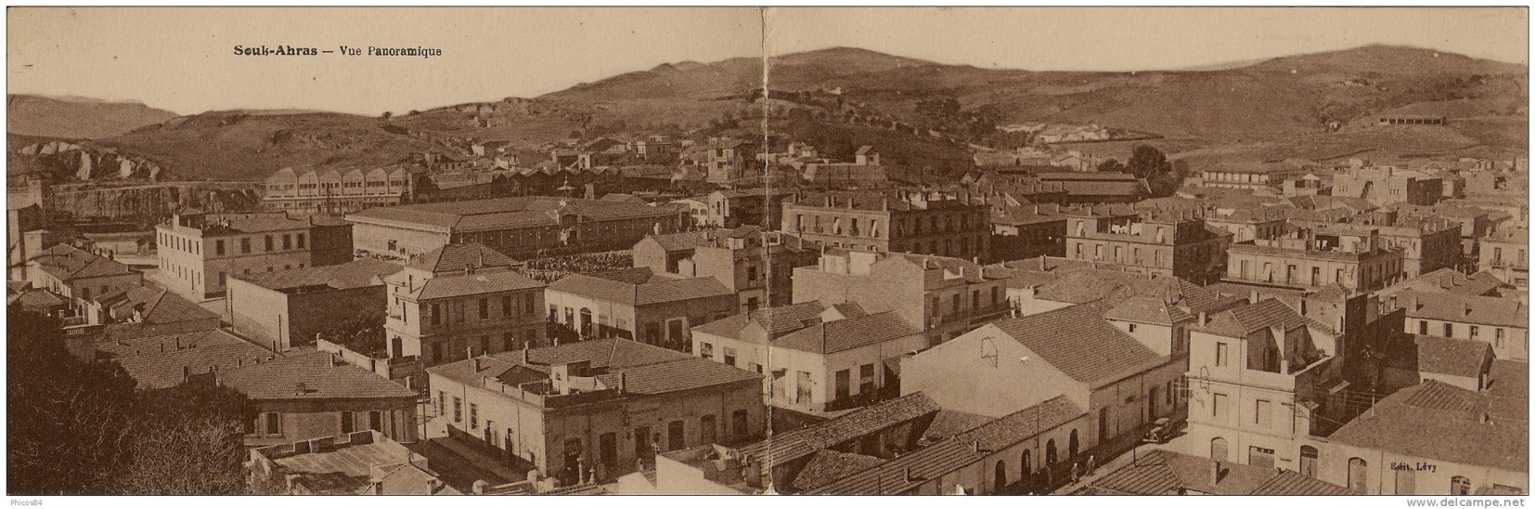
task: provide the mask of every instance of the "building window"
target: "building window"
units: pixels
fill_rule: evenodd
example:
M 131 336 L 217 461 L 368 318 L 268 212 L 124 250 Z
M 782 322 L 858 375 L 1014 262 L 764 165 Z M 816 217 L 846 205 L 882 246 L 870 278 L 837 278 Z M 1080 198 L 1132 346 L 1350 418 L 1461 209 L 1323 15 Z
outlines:
M 1224 414 L 1228 407 L 1227 401 L 1228 395 L 1214 392 L 1211 406 L 1212 412 L 1212 416 L 1218 419 L 1224 419 Z
M 736 364 L 737 353 L 735 348 L 726 346 L 722 348 L 723 358 L 723 363 L 734 367 Z
M 749 436 L 748 411 L 743 409 L 732 411 L 732 429 L 734 437 L 738 440 Z
M 1495 331 L 1495 339 L 1494 344 L 1495 348 L 1502 348 L 1503 346 L 1504 335 L 1505 333 L 1503 328 L 1496 328 Z
M 1429 335 L 1428 328 L 1428 321 L 1424 320 L 1419 320 L 1419 335 Z
M 241 248 L 241 253 L 246 254 L 250 253 L 251 246 L 250 245 L 250 238 L 240 238 Z
M 279 436 L 282 434 L 281 427 L 281 413 L 266 413 L 266 422 L 265 431 L 268 436 Z
M 515 349 L 515 339 L 513 334 L 509 332 L 503 334 L 503 351 L 510 351 Z
M 1473 340 L 1477 340 L 1479 336 L 1479 327 L 1472 324 L 1469 328 L 1469 337 Z
M 340 425 L 341 433 L 346 434 L 354 432 L 354 413 L 347 411 L 339 412 Z
M 835 398 L 839 400 L 850 397 L 850 373 L 848 369 L 835 371 Z
M 1216 367 L 1223 367 L 1227 366 L 1229 361 L 1228 354 L 1228 345 L 1224 342 L 1216 342 L 1215 359 Z
M 282 239 L 282 243 L 283 249 L 287 250 L 288 249 L 292 249 L 291 236 L 290 234 L 283 234 Z
M 1270 425 L 1270 401 L 1259 399 L 1261 400 L 1256 400 L 1254 421 L 1257 426 L 1266 427 Z
M 875 383 L 875 364 L 865 364 L 860 366 L 860 394 L 871 394 L 876 390 Z
M 453 399 L 453 418 L 454 422 L 462 422 L 462 401 L 460 397 L 456 396 Z
M 296 237 L 297 243 L 297 248 L 301 249 L 305 248 L 305 233 L 298 233 Z
M 1133 323 L 1128 323 L 1128 332 L 1133 333 L 1135 333 L 1137 329 L 1137 324 Z
M 478 301 L 478 311 L 479 319 L 483 320 L 488 319 L 489 315 L 489 308 L 488 299 L 484 298 L 480 298 Z
M 274 250 L 274 240 L 272 235 L 264 235 L 264 250 L 269 252 Z
M 508 295 L 503 295 L 501 298 L 501 305 L 503 316 L 508 316 L 512 314 L 512 296 Z
M 469 406 L 469 420 L 471 428 L 478 428 L 478 415 L 477 404 L 471 403 Z
M 224 240 L 220 239 L 215 241 L 215 247 L 216 255 L 221 256 L 225 254 L 225 245 Z
M 754 266 L 749 266 L 747 272 L 747 279 L 749 282 L 753 282 L 757 281 L 758 277 L 758 269 Z
M 440 325 L 442 321 L 441 305 L 438 303 L 432 303 L 430 306 L 430 316 L 431 314 L 430 323 L 433 325 Z
M 796 404 L 807 404 L 812 400 L 813 388 L 813 382 L 810 373 L 805 371 L 797 371 L 797 391 L 795 401 Z
M 1443 325 L 1443 336 L 1449 338 L 1453 338 L 1453 324 L 1446 321 Z
M 707 359 L 713 359 L 713 345 L 710 343 L 701 341 L 699 344 L 699 357 Z

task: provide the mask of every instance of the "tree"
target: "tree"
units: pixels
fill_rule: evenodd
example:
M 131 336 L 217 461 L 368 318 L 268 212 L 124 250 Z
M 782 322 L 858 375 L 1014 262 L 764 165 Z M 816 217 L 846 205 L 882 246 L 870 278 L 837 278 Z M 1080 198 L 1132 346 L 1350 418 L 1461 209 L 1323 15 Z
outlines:
M 1138 178 L 1151 178 L 1157 175 L 1168 174 L 1171 170 L 1171 165 L 1161 151 L 1149 145 L 1138 145 L 1134 149 L 1127 165 L 1128 170 Z
M 1118 172 L 1126 172 L 1126 167 L 1116 159 L 1110 159 L 1106 160 L 1099 164 L 1096 169 L 1099 172 L 1117 173 Z
M 119 482 L 119 493 L 129 495 L 246 495 L 247 489 L 242 463 L 246 460 L 243 437 L 247 423 L 256 418 L 244 395 L 232 389 L 205 383 L 194 383 L 141 394 L 139 410 L 145 417 L 130 447 L 132 466 Z
M 184 385 L 172 390 L 138 392 L 135 381 L 115 364 L 83 361 L 69 354 L 57 319 L 8 309 L 7 382 L 7 483 L 11 495 L 212 495 L 245 493 L 243 434 L 245 423 L 255 415 L 246 407 L 244 397 L 230 389 L 206 385 Z
M 382 119 L 387 121 L 388 120 L 392 118 L 393 114 L 389 111 L 385 111 L 382 115 Z

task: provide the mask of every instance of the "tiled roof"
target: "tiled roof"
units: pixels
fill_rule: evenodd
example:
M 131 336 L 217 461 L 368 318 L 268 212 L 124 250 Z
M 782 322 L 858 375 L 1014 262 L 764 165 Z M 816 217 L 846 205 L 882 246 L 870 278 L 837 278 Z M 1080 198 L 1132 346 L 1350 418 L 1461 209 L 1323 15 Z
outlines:
M 287 290 L 322 286 L 339 289 L 347 289 L 382 284 L 382 280 L 375 282 L 373 278 L 382 278 L 404 269 L 403 265 L 369 258 L 364 258 L 341 264 L 301 268 L 265 273 L 240 274 L 232 276 L 272 290 Z
M 441 232 L 465 232 L 488 231 L 539 226 L 556 226 L 561 214 L 573 214 L 585 221 L 601 221 L 653 217 L 670 216 L 676 213 L 674 209 L 653 207 L 636 203 L 534 196 L 415 204 L 372 208 L 347 216 L 350 221 L 406 226 Z
M 1008 415 L 939 443 L 917 450 L 856 474 L 844 477 L 810 493 L 824 495 L 888 495 L 904 493 L 917 485 L 943 476 L 982 459 L 993 453 L 1084 416 L 1085 412 L 1062 395 Z
M 948 409 L 944 409 L 939 411 L 932 422 L 923 433 L 923 438 L 934 442 L 949 439 L 963 432 L 970 431 L 997 419 L 993 417 Z
M 1295 328 L 1308 326 L 1314 323 L 1297 313 L 1278 299 L 1268 298 L 1257 303 L 1238 307 L 1212 315 L 1206 325 L 1196 326 L 1197 329 L 1227 337 L 1246 337 L 1253 332 L 1273 327 L 1280 327 L 1287 331 Z
M 880 458 L 866 455 L 840 452 L 828 449 L 824 449 L 816 452 L 807 465 L 801 469 L 791 482 L 791 488 L 797 492 L 813 490 L 847 476 L 878 465 L 884 461 Z
M 832 419 L 787 432 L 775 434 L 771 438 L 741 447 L 738 451 L 743 455 L 771 462 L 775 464 L 789 462 L 813 454 L 818 451 L 939 412 L 940 406 L 921 392 L 894 399 L 874 404 Z
M 415 392 L 385 378 L 356 366 L 334 360 L 333 355 L 327 352 L 314 352 L 291 356 L 269 362 L 221 372 L 219 377 L 220 383 L 244 393 L 249 399 L 263 400 L 382 398 L 415 398 Z
M 920 334 L 920 330 L 907 323 L 893 311 L 849 318 L 827 322 L 818 323 L 788 334 L 773 341 L 773 346 L 821 354 L 830 354 Z
M 120 316 L 131 316 L 134 310 L 139 311 L 143 323 L 168 323 L 193 320 L 217 319 L 219 315 L 164 289 L 145 286 L 129 288 L 108 294 L 95 300 L 108 308 Z
M 433 299 L 473 295 L 544 287 L 544 284 L 513 270 L 503 269 L 473 272 L 466 274 L 440 275 L 427 280 L 417 287 L 416 298 L 421 299 Z
M 16 306 L 29 310 L 42 311 L 69 305 L 69 301 L 63 297 L 44 289 L 29 288 L 8 298 L 7 305 Z
M 120 365 L 141 387 L 158 389 L 173 387 L 185 381 L 187 375 L 202 375 L 214 370 L 221 372 L 278 358 L 275 354 L 217 329 L 173 334 L 141 337 L 128 340 L 110 341 L 98 341 L 94 345 L 99 357 L 108 358 Z
M 44 250 L 28 261 L 38 264 L 40 269 L 64 281 L 80 278 L 87 278 L 130 274 L 134 272 L 126 265 L 96 254 L 65 244 L 57 244 Z
M 1418 385 L 1401 390 L 1379 401 L 1374 407 L 1342 426 L 1329 437 L 1330 441 L 1359 447 L 1384 450 L 1399 454 L 1461 464 L 1486 466 L 1522 472 L 1527 471 L 1528 427 L 1527 415 L 1506 416 L 1495 413 L 1484 419 L 1495 404 L 1489 396 L 1429 379 Z
M 1418 335 L 1414 336 L 1415 367 L 1422 372 L 1436 373 L 1476 378 L 1480 375 L 1483 367 L 1491 358 L 1492 351 L 1489 343 L 1481 341 L 1447 338 L 1435 336 Z
M 1490 397 L 1491 414 L 1496 418 L 1528 418 L 1528 362 L 1498 359 L 1493 361 L 1489 376 L 1490 382 L 1487 393 Z
M 708 360 L 691 356 L 663 348 L 623 339 L 603 339 L 562 344 L 556 346 L 528 349 L 526 364 L 522 359 L 523 352 L 505 352 L 479 358 L 481 370 L 475 371 L 473 359 L 431 367 L 427 371 L 467 384 L 478 385 L 481 377 L 495 378 L 507 384 L 527 383 L 535 380 L 529 370 L 544 374 L 536 380 L 546 379 L 550 366 L 587 360 L 599 381 L 608 387 L 618 387 L 621 372 L 625 389 L 630 394 L 658 394 L 761 379 L 761 375 Z
M 1452 268 L 1442 268 L 1408 280 L 1393 286 L 1393 289 L 1406 289 L 1427 292 L 1441 292 L 1468 295 L 1476 295 L 1491 296 L 1499 288 L 1506 286 L 1503 282 L 1488 272 L 1479 272 L 1469 276 Z
M 1193 315 L 1175 305 L 1170 304 L 1159 298 L 1146 296 L 1139 296 L 1129 298 L 1110 309 L 1104 316 L 1109 319 L 1171 326 L 1176 323 L 1191 319 Z
M 550 284 L 549 289 L 602 300 L 633 305 L 646 305 L 732 295 L 731 291 L 712 277 L 685 278 L 659 274 L 647 268 L 637 268 L 620 271 L 594 274 L 571 274 Z
M 489 247 L 477 242 L 450 244 L 412 258 L 406 266 L 410 268 L 435 273 L 460 272 L 467 268 L 496 267 L 512 266 L 516 261 Z
M 997 328 L 1041 357 L 1042 361 L 1081 383 L 1094 384 L 1113 381 L 1129 374 L 1141 371 L 1166 362 L 1167 358 L 1158 355 L 1102 318 L 1098 311 L 1088 306 L 1072 306 L 1020 318 L 1003 319 L 993 323 Z
M 1434 292 L 1408 291 L 1396 292 L 1397 304 L 1405 309 L 1408 318 L 1437 320 L 1464 323 L 1523 328 L 1527 328 L 1526 311 L 1522 303 L 1517 300 L 1503 298 Z
M 1222 463 L 1221 479 L 1217 482 L 1211 478 L 1214 466 L 1214 460 L 1165 450 L 1158 449 L 1142 453 L 1130 463 L 1090 481 L 1088 487 L 1095 490 L 1097 494 L 1114 494 L 1151 496 L 1180 494 L 1184 490 L 1225 495 L 1285 495 L 1300 496 L 1343 495 L 1347 493 L 1343 487 L 1334 485 L 1290 471 L 1233 463 Z

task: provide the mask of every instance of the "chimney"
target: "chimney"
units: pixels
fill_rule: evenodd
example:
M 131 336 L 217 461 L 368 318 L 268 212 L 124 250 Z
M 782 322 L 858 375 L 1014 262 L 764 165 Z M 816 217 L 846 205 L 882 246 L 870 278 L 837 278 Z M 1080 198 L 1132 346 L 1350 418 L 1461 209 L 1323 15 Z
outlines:
M 904 482 L 909 483 L 913 482 L 913 478 L 910 466 L 903 468 L 903 476 Z
M 479 372 L 482 368 L 481 361 L 481 357 L 473 357 L 472 359 L 473 367 L 474 371 Z
M 1257 304 L 1259 301 L 1259 294 L 1257 290 L 1251 290 L 1249 296 L 1249 304 Z
M 1468 302 L 1463 304 L 1464 314 L 1468 316 L 1470 315 L 1472 311 L 1472 307 L 1470 303 Z
M 1490 424 L 1490 414 L 1484 412 L 1479 415 L 1479 422 L 1482 424 Z
M 521 353 L 521 365 L 529 365 L 528 357 L 529 347 L 529 342 L 524 342 L 523 347 Z
M 1198 321 L 1199 325 L 1203 326 L 1208 324 L 1208 315 L 1206 311 L 1200 311 L 1198 315 Z

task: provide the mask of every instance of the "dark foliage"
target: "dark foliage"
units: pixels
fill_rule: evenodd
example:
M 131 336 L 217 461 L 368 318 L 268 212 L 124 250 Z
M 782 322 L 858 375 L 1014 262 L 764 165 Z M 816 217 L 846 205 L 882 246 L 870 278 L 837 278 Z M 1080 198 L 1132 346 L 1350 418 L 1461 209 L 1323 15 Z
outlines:
M 244 494 L 242 429 L 251 413 L 243 396 L 229 389 L 193 384 L 166 391 L 138 392 L 135 381 L 114 364 L 86 363 L 68 354 L 58 321 L 45 316 L 8 309 L 7 360 L 7 467 L 8 495 L 141 495 Z

